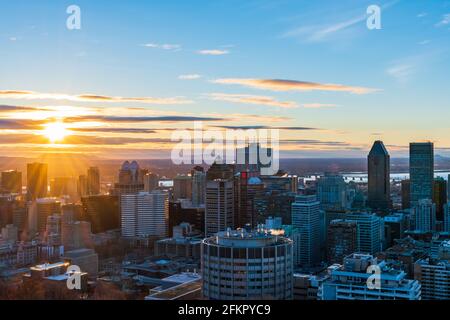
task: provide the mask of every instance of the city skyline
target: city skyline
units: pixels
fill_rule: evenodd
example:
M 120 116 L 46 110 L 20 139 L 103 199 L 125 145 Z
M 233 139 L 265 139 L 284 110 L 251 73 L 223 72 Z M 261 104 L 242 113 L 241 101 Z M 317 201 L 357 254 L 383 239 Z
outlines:
M 433 141 L 437 155 L 450 155 L 450 141 L 446 119 L 450 114 L 447 80 L 450 69 L 448 49 L 450 1 L 431 3 L 423 1 L 380 1 L 382 30 L 369 30 L 366 25 L 368 1 L 326 1 L 320 4 L 303 1 L 264 1 L 242 2 L 235 1 L 195 2 L 145 3 L 133 1 L 126 4 L 82 1 L 75 3 L 81 8 L 81 30 L 68 30 L 66 26 L 68 2 L 63 1 L 17 2 L 5 4 L 0 25 L 0 70 L 0 145 L 6 156 L 37 156 L 48 153 L 76 153 L 105 158 L 169 158 L 173 143 L 169 140 L 174 129 L 193 128 L 193 121 L 202 121 L 206 129 L 261 128 L 280 128 L 280 155 L 285 158 L 342 157 L 365 157 L 374 140 L 383 140 L 392 157 L 407 157 L 410 142 Z

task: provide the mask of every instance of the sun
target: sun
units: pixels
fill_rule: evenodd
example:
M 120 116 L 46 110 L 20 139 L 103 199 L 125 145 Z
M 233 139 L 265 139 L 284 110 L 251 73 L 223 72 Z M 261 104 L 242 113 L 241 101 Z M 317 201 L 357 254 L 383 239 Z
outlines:
M 61 122 L 52 122 L 54 123 L 49 123 L 45 125 L 43 132 L 43 135 L 47 137 L 51 143 L 62 142 L 66 136 L 67 136 L 71 133 L 67 130 L 67 127 Z

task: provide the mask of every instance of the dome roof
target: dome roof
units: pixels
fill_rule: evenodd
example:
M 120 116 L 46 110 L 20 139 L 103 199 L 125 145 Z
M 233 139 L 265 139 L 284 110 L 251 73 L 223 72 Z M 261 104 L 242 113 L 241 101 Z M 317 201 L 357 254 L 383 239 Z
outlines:
M 252 177 L 248 179 L 248 183 L 249 185 L 253 185 L 262 184 L 262 182 L 260 178 L 256 177 Z

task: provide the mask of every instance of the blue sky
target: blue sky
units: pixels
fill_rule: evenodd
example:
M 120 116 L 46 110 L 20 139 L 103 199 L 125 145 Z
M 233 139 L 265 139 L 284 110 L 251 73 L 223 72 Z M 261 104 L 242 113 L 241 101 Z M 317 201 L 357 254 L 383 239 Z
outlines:
M 298 0 L 222 1 L 58 1 L 0 1 L 0 105 L 29 106 L 36 109 L 48 108 L 57 113 L 60 107 L 77 115 L 76 111 L 115 116 L 198 116 L 217 119 L 204 123 L 210 126 L 248 126 L 307 127 L 315 130 L 281 130 L 283 155 L 296 157 L 365 156 L 374 139 L 383 139 L 393 155 L 406 155 L 408 141 L 434 140 L 439 154 L 447 154 L 450 147 L 449 123 L 450 109 L 449 77 L 450 71 L 450 1 L 401 0 L 397 1 L 302 1 Z M 193 126 L 189 120 L 172 122 L 113 121 L 95 119 L 107 128 L 124 128 L 156 129 L 153 134 L 130 132 L 117 136 L 117 130 L 83 132 L 89 139 L 69 145 L 78 150 L 94 150 L 100 154 L 120 156 L 124 153 L 147 157 L 153 149 L 171 149 L 163 140 L 170 137 L 170 132 L 162 128 L 188 128 Z M 29 135 L 39 135 L 39 128 L 10 127 L 11 120 L 35 118 L 37 111 L 14 112 L 6 108 L 0 114 L 0 121 L 6 119 L 0 133 L 0 144 L 13 155 L 28 152 L 39 153 L 49 149 L 44 142 L 31 140 Z M 373 3 L 381 7 L 382 30 L 369 30 L 366 26 L 366 8 Z M 66 25 L 66 8 L 73 3 L 81 8 L 81 30 L 67 30 Z M 84 94 L 114 97 L 153 97 L 144 103 L 135 99 L 113 101 L 69 98 Z M 271 81 L 262 86 L 260 80 L 287 80 L 295 83 L 296 89 L 288 89 L 281 83 Z M 14 90 L 28 93 L 12 95 L 5 92 Z M 69 147 L 67 143 L 53 147 L 63 149 Z M 313 89 L 304 83 L 318 84 Z M 125 143 L 114 138 L 129 138 Z M 56 98 L 48 94 L 67 95 Z M 328 84 L 339 85 L 338 90 Z M 18 139 L 6 138 L 12 134 Z

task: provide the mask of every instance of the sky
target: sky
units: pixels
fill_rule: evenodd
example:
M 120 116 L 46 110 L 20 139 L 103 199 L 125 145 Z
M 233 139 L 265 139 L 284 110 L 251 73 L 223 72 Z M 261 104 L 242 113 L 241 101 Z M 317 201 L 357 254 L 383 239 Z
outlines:
M 3 156 L 37 156 L 44 153 L 79 153 L 108 158 L 168 158 L 174 145 L 171 136 L 175 130 L 194 129 L 194 121 L 201 121 L 204 128 L 214 130 L 260 128 L 279 130 L 281 157 L 365 157 L 375 140 L 383 140 L 392 156 L 407 156 L 409 142 L 434 141 L 437 154 L 450 156 L 450 93 L 449 86 L 450 64 L 450 1 L 402 0 L 377 1 L 351 0 L 332 1 L 286 0 L 258 0 L 124 1 L 0 0 L 0 146 Z M 67 29 L 67 9 L 71 4 L 80 7 L 81 29 Z M 381 7 L 381 29 L 369 30 L 367 8 L 372 5 Z

